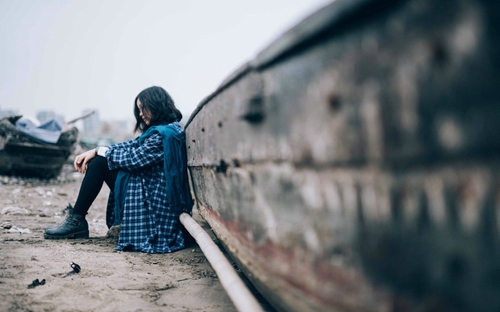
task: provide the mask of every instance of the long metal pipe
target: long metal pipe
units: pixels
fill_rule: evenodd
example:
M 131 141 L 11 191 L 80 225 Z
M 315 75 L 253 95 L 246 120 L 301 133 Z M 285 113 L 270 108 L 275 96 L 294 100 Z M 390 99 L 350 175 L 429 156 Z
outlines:
M 264 312 L 260 305 L 243 282 L 227 259 L 220 250 L 218 246 L 213 242 L 211 238 L 193 218 L 188 213 L 181 213 L 180 220 L 186 229 L 196 241 L 216 273 L 223 287 L 239 312 Z

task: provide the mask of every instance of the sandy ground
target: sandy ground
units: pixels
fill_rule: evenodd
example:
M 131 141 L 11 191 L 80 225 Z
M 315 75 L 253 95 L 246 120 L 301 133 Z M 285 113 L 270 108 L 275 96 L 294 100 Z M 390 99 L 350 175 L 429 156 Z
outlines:
M 77 196 L 82 176 L 75 172 L 70 172 L 65 182 L 48 183 L 36 180 L 20 185 L 0 185 L 0 311 L 235 311 L 234 306 L 221 285 L 216 275 L 200 249 L 195 243 L 183 250 L 170 254 L 151 254 L 114 251 L 116 239 L 106 238 L 105 212 L 108 190 L 105 185 L 87 216 L 90 228 L 90 238 L 73 240 L 44 240 L 43 233 L 45 228 L 60 223 L 64 218 L 63 210 L 69 203 L 73 204 Z M 81 273 L 65 275 L 73 270 L 69 265 L 73 262 L 81 267 Z M 45 284 L 32 288 L 27 287 L 36 279 L 45 280 Z M 194 212 L 194 218 L 210 232 L 209 228 Z M 263 302 L 266 311 L 273 310 Z

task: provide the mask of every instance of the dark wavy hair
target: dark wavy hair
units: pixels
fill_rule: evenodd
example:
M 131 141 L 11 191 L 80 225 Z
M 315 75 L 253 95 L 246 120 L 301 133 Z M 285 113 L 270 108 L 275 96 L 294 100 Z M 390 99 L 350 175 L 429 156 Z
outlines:
M 134 115 L 136 119 L 136 124 L 133 132 L 141 131 L 139 132 L 143 133 L 152 126 L 162 124 L 167 124 L 176 121 L 180 121 L 182 118 L 182 114 L 175 106 L 174 102 L 168 93 L 163 88 L 156 86 L 152 86 L 140 92 L 134 100 Z M 146 109 L 150 111 L 151 117 L 150 124 L 148 125 L 141 119 L 139 110 L 136 104 L 138 99 L 139 99 L 142 105 L 142 110 Z

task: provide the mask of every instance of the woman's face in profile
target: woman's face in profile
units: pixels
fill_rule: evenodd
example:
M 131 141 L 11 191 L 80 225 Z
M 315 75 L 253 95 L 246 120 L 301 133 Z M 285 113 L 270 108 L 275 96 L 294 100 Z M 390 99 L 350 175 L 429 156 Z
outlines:
M 139 114 L 145 124 L 149 126 L 151 118 L 151 114 L 149 110 L 145 108 L 143 110 L 142 104 L 138 98 L 136 104 L 139 110 Z

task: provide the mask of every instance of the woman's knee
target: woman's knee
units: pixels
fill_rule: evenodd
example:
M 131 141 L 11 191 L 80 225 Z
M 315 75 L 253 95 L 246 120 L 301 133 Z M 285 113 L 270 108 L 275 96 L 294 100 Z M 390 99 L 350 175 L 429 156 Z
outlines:
M 108 167 L 106 158 L 99 156 L 97 156 L 90 162 L 88 170 L 89 169 L 95 169 L 93 168 L 100 170 L 109 170 Z

